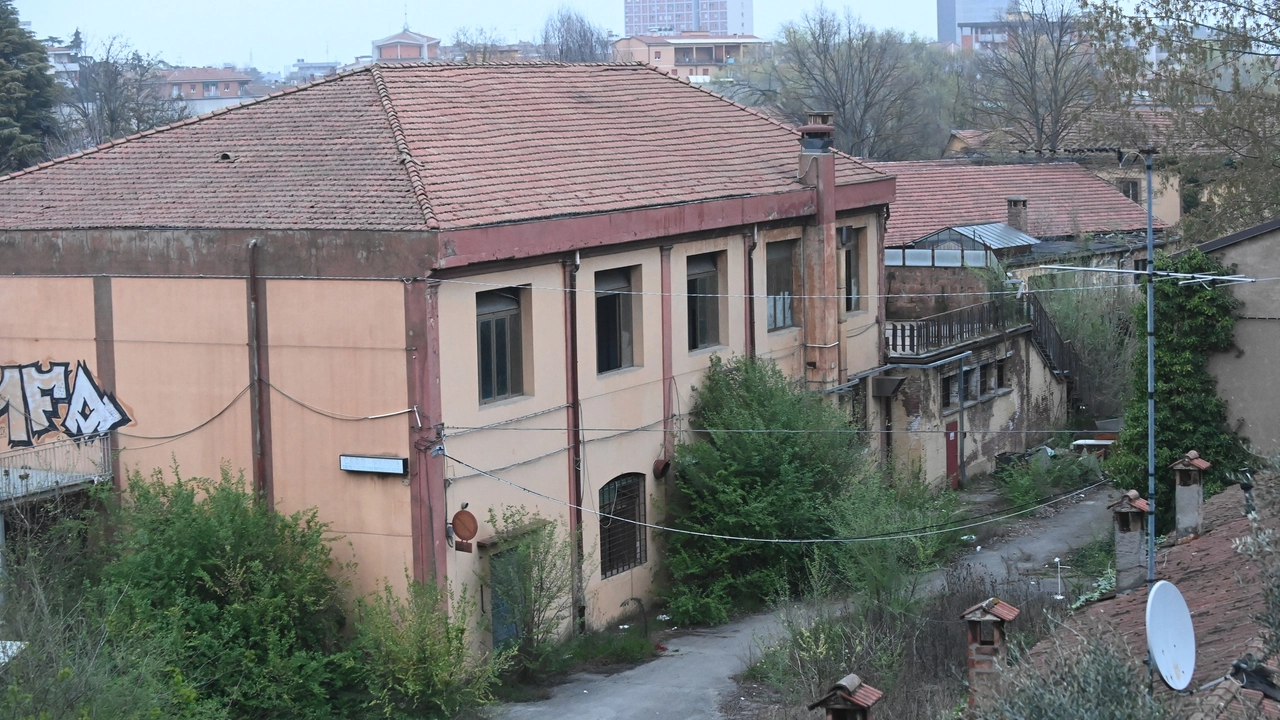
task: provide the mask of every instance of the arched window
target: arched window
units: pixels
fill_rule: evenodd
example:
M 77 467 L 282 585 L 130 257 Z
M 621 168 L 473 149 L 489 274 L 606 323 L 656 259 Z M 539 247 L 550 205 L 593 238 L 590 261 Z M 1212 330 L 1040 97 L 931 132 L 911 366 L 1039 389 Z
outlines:
M 602 487 L 599 492 L 600 530 L 601 576 L 606 578 L 645 563 L 647 558 L 646 528 L 636 524 L 645 522 L 645 475 L 635 473 L 619 476 Z

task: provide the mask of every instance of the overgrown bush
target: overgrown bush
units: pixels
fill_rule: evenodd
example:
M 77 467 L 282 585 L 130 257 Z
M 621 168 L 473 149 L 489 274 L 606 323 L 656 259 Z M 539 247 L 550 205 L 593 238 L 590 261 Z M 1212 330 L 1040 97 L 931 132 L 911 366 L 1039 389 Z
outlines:
M 999 469 L 994 476 L 998 488 L 1011 505 L 1018 506 L 1030 504 L 1055 492 L 1084 486 L 1100 477 L 1100 466 L 1095 456 L 1083 456 L 1060 451 L 1051 456 L 1041 451 L 1032 454 L 1030 458 L 1013 462 Z
M 471 656 L 462 629 L 467 623 L 465 597 L 458 607 L 464 616 L 448 617 L 443 594 L 414 584 L 404 601 L 386 591 L 364 603 L 358 630 L 346 625 L 342 582 L 335 578 L 327 526 L 311 511 L 285 516 L 271 511 L 245 488 L 244 480 L 225 469 L 217 480 L 181 478 L 175 469 L 173 477 L 131 475 L 123 494 L 106 487 L 95 489 L 91 503 L 69 507 L 61 501 L 9 510 L 10 532 L 1 580 L 5 639 L 27 642 L 26 648 L 0 670 L 0 715 L 51 720 L 97 718 L 322 718 L 367 717 L 370 707 L 387 717 L 446 718 L 462 708 L 485 703 L 498 665 Z
M 571 620 L 583 588 L 575 586 L 581 576 L 581 560 L 574 557 L 575 538 L 559 531 L 559 521 L 545 519 L 520 507 L 505 507 L 500 518 L 491 509 L 489 521 L 497 530 L 498 550 L 491 556 L 487 580 L 493 599 L 491 617 L 495 638 L 506 637 L 505 646 L 498 649 L 513 651 L 515 669 L 520 680 L 535 680 L 560 671 L 568 665 L 564 645 L 572 631 Z
M 389 718 L 452 718 L 463 710 L 492 702 L 492 689 L 512 659 L 508 652 L 479 658 L 470 653 L 468 633 L 472 606 L 467 596 L 452 599 L 453 615 L 449 614 L 449 596 L 434 583 L 421 584 L 407 577 L 408 596 L 402 600 L 389 585 L 359 604 L 359 633 L 356 642 L 366 683 L 372 697 L 368 704 L 381 716 Z
M 1173 476 L 1168 467 L 1189 450 L 1196 450 L 1213 466 L 1204 476 L 1206 494 L 1213 494 L 1230 480 L 1228 475 L 1250 461 L 1239 437 L 1227 425 L 1226 403 L 1217 395 L 1217 382 L 1206 366 L 1212 353 L 1229 351 L 1234 345 L 1234 314 L 1239 304 L 1227 288 L 1158 280 L 1156 284 L 1156 434 L 1157 528 L 1162 533 L 1173 526 Z M 1137 489 L 1145 496 L 1148 490 L 1147 467 L 1147 357 L 1144 343 L 1136 355 L 1131 374 L 1134 393 L 1125 413 L 1124 428 L 1111 450 L 1106 467 L 1122 489 Z M 1155 268 L 1183 273 L 1226 274 L 1226 269 L 1216 260 L 1194 249 L 1175 258 L 1159 253 Z M 1145 302 L 1135 310 L 1135 321 L 1140 317 L 1145 328 Z
M 1032 278 L 1034 290 L 1053 289 L 1036 295 L 1064 340 L 1068 342 L 1079 358 L 1081 376 L 1073 378 L 1087 417 L 1110 418 L 1121 414 L 1132 391 L 1127 375 L 1142 336 L 1145 320 L 1137 324 L 1133 309 L 1138 297 L 1131 287 L 1115 287 L 1085 286 L 1078 289 L 1067 289 L 1060 283 L 1079 281 L 1076 275 L 1046 274 Z M 1108 274 L 1104 276 L 1107 284 L 1112 283 L 1118 276 Z
M 949 519 L 955 506 L 949 497 L 937 498 L 916 480 L 875 465 L 847 415 L 823 398 L 784 376 L 774 363 L 751 358 L 713 359 L 700 387 L 696 389 L 692 416 L 703 438 L 677 448 L 675 492 L 667 517 L 671 527 L 718 535 L 773 539 L 859 537 L 930 525 Z M 804 588 L 813 568 L 830 576 L 833 590 L 885 591 L 896 585 L 907 571 L 931 565 L 953 539 L 943 535 L 906 540 L 830 545 L 818 549 L 803 544 L 747 542 L 664 532 L 666 551 L 662 559 L 669 583 L 665 596 L 671 615 L 678 624 L 722 623 L 735 613 L 756 609 L 780 597 L 793 596 Z
M 341 647 L 344 622 L 339 583 L 329 572 L 332 561 L 326 525 L 318 520 L 314 510 L 283 517 L 252 498 L 243 479 L 224 467 L 219 480 L 182 478 L 175 467 L 171 481 L 157 472 L 147 479 L 136 473 L 128 479 L 128 493 L 112 514 L 112 542 L 107 544 L 98 593 L 119 598 L 111 629 L 115 632 L 168 632 L 182 646 L 181 672 L 207 696 L 224 702 L 233 716 L 290 715 L 294 717 L 330 717 L 335 699 L 357 680 L 355 662 Z
M 797 720 L 813 717 L 804 710 L 807 703 L 825 693 L 835 681 L 852 671 L 885 694 L 876 707 L 876 715 L 901 720 L 931 720 L 950 716 L 966 696 L 967 668 L 967 632 L 959 617 L 964 610 L 993 596 L 1018 606 L 1022 612 L 1009 627 L 1011 645 L 1020 652 L 1051 631 L 1052 618 L 1063 611 L 1047 594 L 1035 591 L 1026 577 L 1015 576 L 999 582 L 966 566 L 949 570 L 937 594 L 921 601 L 902 594 L 873 600 L 865 598 L 834 604 L 827 600 L 790 604 L 782 607 L 782 638 L 761 648 L 759 658 L 748 671 L 748 678 L 778 689 L 783 709 L 776 717 Z
M 1149 694 L 1146 686 L 1147 670 L 1121 642 L 1114 633 L 1092 632 L 1084 637 L 1052 640 L 1043 655 L 1007 672 L 1002 692 L 989 696 L 974 717 L 1016 720 L 1179 720 L 1186 716 L 1168 703 L 1161 694 Z

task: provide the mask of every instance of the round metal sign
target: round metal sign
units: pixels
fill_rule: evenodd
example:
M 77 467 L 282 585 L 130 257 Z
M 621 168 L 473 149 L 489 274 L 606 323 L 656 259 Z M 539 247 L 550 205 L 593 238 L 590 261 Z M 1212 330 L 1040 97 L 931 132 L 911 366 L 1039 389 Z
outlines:
M 477 520 L 473 514 L 466 510 L 459 510 L 454 515 L 451 522 L 455 537 L 463 541 L 470 541 L 476 536 L 478 529 L 478 524 Z

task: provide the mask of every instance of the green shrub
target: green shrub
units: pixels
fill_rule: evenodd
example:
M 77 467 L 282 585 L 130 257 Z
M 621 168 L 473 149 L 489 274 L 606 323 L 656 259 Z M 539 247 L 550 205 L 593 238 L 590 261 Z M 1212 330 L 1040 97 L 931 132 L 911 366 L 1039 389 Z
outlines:
M 334 701 L 354 682 L 354 662 L 342 649 L 345 618 L 340 603 L 340 584 L 329 572 L 332 564 L 327 525 L 318 520 L 314 510 L 282 517 L 247 492 L 244 480 L 224 467 L 219 480 L 182 478 L 175 467 L 173 481 L 166 481 L 158 471 L 148 479 L 135 472 L 128 480 L 127 493 L 112 515 L 113 535 L 97 592 L 108 598 L 120 598 L 111 622 L 111 631 L 168 633 L 181 647 L 180 671 L 206 696 L 224 702 L 233 716 L 289 715 L 293 717 L 332 717 Z
M 472 656 L 468 634 L 472 606 L 466 595 L 454 599 L 451 617 L 447 595 L 434 583 L 422 584 L 409 579 L 407 597 L 401 600 L 387 584 L 379 592 L 359 602 L 359 632 L 356 642 L 367 687 L 372 697 L 368 704 L 381 716 L 389 718 L 452 718 L 463 710 L 492 702 L 492 688 L 511 661 L 510 655 L 503 653 L 480 657 Z
M 996 485 L 1012 506 L 1020 506 L 1032 503 L 1055 492 L 1081 487 L 1100 478 L 1100 467 L 1096 458 L 1058 451 L 1052 458 L 1043 452 L 1034 453 L 1029 459 L 1016 461 L 1000 469 L 995 475 Z
M 714 356 L 700 386 L 696 389 L 692 414 L 696 428 L 706 433 L 705 439 L 678 447 L 675 462 L 675 492 L 666 516 L 671 527 L 721 535 L 767 538 L 831 537 L 831 522 L 825 515 L 826 506 L 865 463 L 857 436 L 850 431 L 847 417 L 817 394 L 806 392 L 787 379 L 774 364 L 745 357 L 726 361 Z M 733 613 L 758 607 L 779 594 L 797 591 L 804 576 L 805 547 L 799 545 L 738 542 L 664 532 L 663 566 L 670 580 L 665 599 L 677 624 L 725 622 Z M 779 430 L 784 432 L 736 432 L 732 431 Z
M 534 680 L 563 671 L 570 664 L 563 647 L 572 629 L 570 621 L 582 590 L 574 584 L 581 575 L 581 565 L 575 566 L 574 538 L 559 531 L 559 521 L 544 519 L 522 507 L 505 507 L 500 518 L 491 509 L 489 521 L 497 530 L 498 550 L 492 554 L 486 579 L 491 590 L 495 635 L 509 635 L 508 645 L 500 649 L 514 652 L 514 666 L 521 681 Z

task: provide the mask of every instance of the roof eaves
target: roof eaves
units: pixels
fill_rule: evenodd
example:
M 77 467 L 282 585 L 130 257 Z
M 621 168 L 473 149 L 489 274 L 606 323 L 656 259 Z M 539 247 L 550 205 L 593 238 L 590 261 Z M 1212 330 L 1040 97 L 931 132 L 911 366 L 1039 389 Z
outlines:
M 1250 239 L 1280 229 L 1280 216 L 1269 221 L 1214 240 L 1208 241 L 1195 247 L 1204 253 L 1209 253 Z
M 412 154 L 386 84 L 382 74 L 382 65 L 372 65 L 371 72 L 383 110 L 390 125 L 400 160 L 405 169 L 416 199 L 429 229 L 439 229 L 439 223 L 432 210 L 429 197 L 419 169 L 419 162 Z
M 360 67 L 325 77 L 263 96 L 249 99 L 242 103 L 217 109 L 210 112 L 184 119 L 174 123 L 149 129 L 125 138 L 115 139 L 91 148 L 59 157 L 0 177 L 0 182 L 31 174 L 37 171 L 65 163 L 89 155 L 104 151 L 124 143 L 212 118 L 231 111 L 270 100 L 354 75 L 358 73 L 368 71 L 370 67 Z

